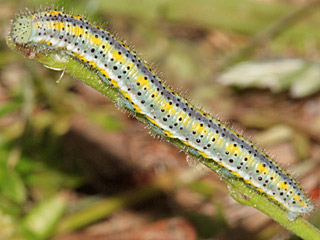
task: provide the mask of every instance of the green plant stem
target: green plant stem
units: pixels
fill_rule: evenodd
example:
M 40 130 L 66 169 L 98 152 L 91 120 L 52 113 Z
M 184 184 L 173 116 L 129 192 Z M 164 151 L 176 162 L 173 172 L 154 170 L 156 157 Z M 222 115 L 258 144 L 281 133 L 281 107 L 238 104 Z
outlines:
M 135 204 L 155 197 L 163 193 L 169 193 L 173 191 L 178 187 L 184 186 L 201 177 L 201 174 L 194 174 L 194 169 L 189 169 L 180 173 L 166 173 L 158 176 L 149 184 L 132 190 L 122 194 L 98 200 L 99 201 L 94 202 L 84 209 L 66 216 L 60 221 L 55 230 L 54 235 L 59 235 L 76 230 L 97 221 L 107 217 L 117 211 Z
M 302 217 L 299 217 L 293 221 L 288 220 L 286 211 L 272 201 L 266 196 L 262 194 L 255 190 L 251 189 L 253 188 L 240 179 L 223 179 L 227 184 L 230 193 L 233 198 L 240 203 L 250 206 L 254 207 L 267 215 L 277 222 L 297 235 L 304 239 L 314 239 L 312 240 L 320 239 L 320 233 L 319 229 L 314 226 Z M 202 161 L 202 163 L 208 167 L 213 170 L 216 168 L 214 164 Z M 219 172 L 219 169 L 214 170 Z
M 280 207 L 272 200 L 265 195 L 260 193 L 241 179 L 235 178 L 226 178 L 226 169 L 220 166 L 213 161 L 208 161 L 207 159 L 199 158 L 198 160 L 215 172 L 227 183 L 231 196 L 237 201 L 243 204 L 250 205 L 263 212 L 282 225 L 300 237 L 307 240 L 313 240 L 320 239 L 320 231 L 300 216 L 296 220 L 291 222 L 287 218 L 286 211 Z M 46 51 L 41 52 L 41 49 L 37 49 L 18 47 L 14 44 L 11 38 L 7 36 L 7 43 L 9 47 L 28 58 L 39 62 L 53 68 L 60 69 L 74 76 L 112 100 L 120 106 L 122 105 L 120 94 L 117 90 L 107 86 L 106 84 L 101 81 L 97 72 L 87 69 L 79 62 L 74 59 L 70 56 L 63 53 L 54 51 L 50 52 Z M 178 140 L 167 138 L 168 141 L 185 151 L 192 150 Z M 142 115 L 131 112 L 137 119 L 144 123 L 148 123 L 147 119 Z M 114 208 L 118 207 L 124 203 L 120 201 L 120 203 L 115 204 Z M 93 215 L 98 213 L 94 210 L 92 210 Z M 111 211 L 106 208 L 105 213 Z
M 116 211 L 135 204 L 143 200 L 148 199 L 154 197 L 158 195 L 163 191 L 156 186 L 148 185 L 120 195 L 100 200 L 92 204 L 87 208 L 65 217 L 58 224 L 54 233 L 55 236 L 74 231 L 104 218 Z
M 302 7 L 286 15 L 275 22 L 263 30 L 264 31 L 259 32 L 250 39 L 246 45 L 230 56 L 223 61 L 218 68 L 217 72 L 221 72 L 227 68 L 235 64 L 240 61 L 244 60 L 250 57 L 254 52 L 257 48 L 275 38 L 287 30 L 292 26 L 298 22 L 303 20 L 304 18 L 308 17 L 313 13 L 319 10 L 320 4 L 320 0 L 314 0 L 309 2 Z

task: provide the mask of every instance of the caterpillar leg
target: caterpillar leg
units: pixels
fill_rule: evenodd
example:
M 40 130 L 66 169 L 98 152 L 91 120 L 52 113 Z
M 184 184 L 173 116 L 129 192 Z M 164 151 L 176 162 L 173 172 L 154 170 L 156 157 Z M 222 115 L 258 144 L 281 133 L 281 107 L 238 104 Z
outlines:
M 289 211 L 288 210 L 287 215 L 288 220 L 292 222 L 292 221 L 296 221 L 294 220 L 302 214 L 298 212 L 296 212 Z

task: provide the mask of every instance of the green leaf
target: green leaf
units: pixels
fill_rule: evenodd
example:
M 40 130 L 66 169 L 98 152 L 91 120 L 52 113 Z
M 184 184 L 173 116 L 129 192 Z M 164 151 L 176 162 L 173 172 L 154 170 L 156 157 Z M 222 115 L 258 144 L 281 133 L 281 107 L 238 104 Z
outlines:
M 0 208 L 0 239 L 12 239 L 12 237 L 14 234 L 16 230 L 15 221 L 15 219 L 11 216 L 7 214 L 5 214 Z
M 239 88 L 259 88 L 263 89 L 266 88 L 276 93 L 288 90 L 293 98 L 299 98 L 314 94 L 320 90 L 320 64 L 312 63 L 299 59 L 282 59 L 284 60 L 264 61 L 253 61 L 243 62 L 232 67 L 220 75 L 219 82 L 225 85 L 238 87 Z
M 1 104 L 0 107 L 0 116 L 2 116 L 15 111 L 21 108 L 21 103 L 15 102 L 11 102 L 9 103 Z
M 82 181 L 83 178 L 70 173 L 66 174 L 61 171 L 57 171 L 53 169 L 49 169 L 44 166 L 37 174 L 31 174 L 26 178 L 26 182 L 32 189 L 36 190 L 36 191 L 38 195 L 45 198 L 51 196 L 61 189 L 63 187 L 70 187 L 70 188 L 79 186 L 83 180 Z
M 22 231 L 23 235 L 27 238 L 40 239 L 45 239 L 49 237 L 56 224 L 63 214 L 65 210 L 67 201 L 65 197 L 62 194 L 55 196 L 44 201 L 34 206 L 31 210 L 22 221 Z
M 320 65 L 318 64 L 310 64 L 306 70 L 301 74 L 297 80 L 292 86 L 290 89 L 290 93 L 293 97 L 298 98 L 308 96 L 317 92 L 320 90 Z
M 16 203 L 21 204 L 26 201 L 26 191 L 25 186 L 21 178 L 14 170 L 10 170 L 0 169 L 0 191 L 3 196 Z

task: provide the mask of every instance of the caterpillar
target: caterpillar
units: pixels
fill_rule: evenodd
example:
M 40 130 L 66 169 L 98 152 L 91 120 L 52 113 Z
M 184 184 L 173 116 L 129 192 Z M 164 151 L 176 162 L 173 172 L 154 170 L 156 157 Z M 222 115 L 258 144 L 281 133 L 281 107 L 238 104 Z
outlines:
M 197 108 L 170 88 L 166 87 L 153 70 L 121 41 L 116 40 L 112 34 L 95 25 L 91 24 L 81 16 L 69 14 L 56 10 L 49 9 L 23 14 L 14 19 L 9 36 L 20 49 L 29 49 L 33 48 L 63 53 L 80 62 L 87 68 L 97 73 L 104 84 L 118 92 L 120 97 L 117 101 L 122 103 L 122 107 L 133 113 L 144 117 L 149 126 L 158 134 L 181 144 L 182 148 L 194 156 L 214 162 L 222 167 L 230 177 L 242 179 L 254 189 L 265 194 L 276 203 L 286 210 L 288 219 L 292 221 L 298 216 L 311 212 L 314 206 L 303 190 L 291 176 L 283 170 L 265 153 L 259 150 L 250 142 L 208 114 Z

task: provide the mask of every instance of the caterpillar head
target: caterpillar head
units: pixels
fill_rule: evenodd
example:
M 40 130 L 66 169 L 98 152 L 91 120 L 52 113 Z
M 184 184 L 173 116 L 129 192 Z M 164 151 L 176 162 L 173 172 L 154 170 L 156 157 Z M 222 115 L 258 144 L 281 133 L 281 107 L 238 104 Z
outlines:
M 18 44 L 23 45 L 28 43 L 31 35 L 32 33 L 32 18 L 29 16 L 18 16 L 13 22 L 11 32 L 10 34 L 15 43 Z

